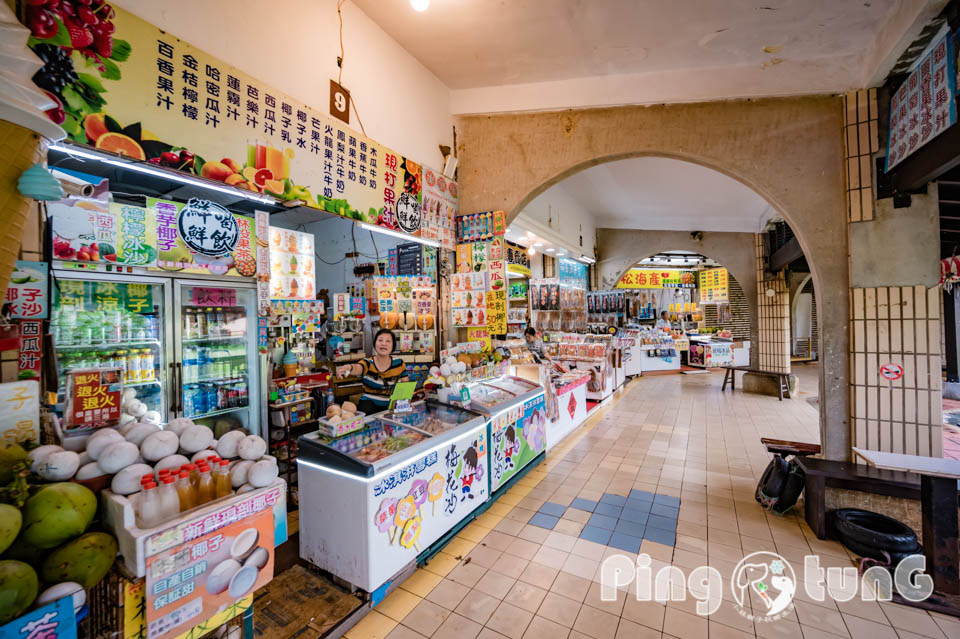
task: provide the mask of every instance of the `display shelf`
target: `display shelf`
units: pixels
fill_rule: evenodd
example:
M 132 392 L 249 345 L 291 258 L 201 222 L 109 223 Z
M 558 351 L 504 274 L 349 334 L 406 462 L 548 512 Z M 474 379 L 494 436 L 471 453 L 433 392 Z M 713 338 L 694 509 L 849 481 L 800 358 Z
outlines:
M 307 397 L 303 399 L 296 400 L 280 403 L 273 403 L 267 405 L 271 409 L 277 410 L 291 406 L 297 405 L 313 401 L 313 397 Z
M 95 351 L 108 348 L 121 350 L 133 347 L 139 348 L 149 346 L 160 346 L 159 340 L 147 340 L 145 341 L 122 342 L 110 343 L 105 343 L 78 345 L 56 345 L 54 350 L 61 351 L 88 350 Z
M 507 299 L 512 302 L 516 301 L 520 301 L 524 302 L 527 301 L 528 297 L 524 296 L 520 297 L 516 297 L 511 297 Z
M 350 362 L 356 362 L 365 358 L 365 354 L 355 354 L 351 353 L 350 355 L 344 355 L 333 358 L 333 361 L 337 363 Z
M 225 341 L 241 340 L 246 338 L 246 335 L 232 335 L 228 336 L 214 336 L 191 338 L 182 340 L 183 343 L 212 342 Z
M 242 406 L 211 411 L 201 414 L 185 415 L 190 419 L 199 419 L 227 414 L 236 411 L 249 409 L 249 405 L 245 406 Z
M 155 379 L 151 380 L 147 380 L 136 382 L 124 382 L 123 385 L 126 388 L 130 388 L 146 386 L 151 385 L 162 385 L 162 381 Z
M 241 373 L 231 373 L 220 375 L 216 375 L 187 380 L 183 380 L 183 384 L 205 383 L 224 380 L 234 378 L 246 378 L 248 373 L 245 371 Z

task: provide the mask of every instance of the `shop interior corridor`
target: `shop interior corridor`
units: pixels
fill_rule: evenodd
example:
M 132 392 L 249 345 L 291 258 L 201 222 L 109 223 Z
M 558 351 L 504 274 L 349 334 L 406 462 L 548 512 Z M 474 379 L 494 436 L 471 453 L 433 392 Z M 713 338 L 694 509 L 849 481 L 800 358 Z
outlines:
M 774 397 L 721 390 L 722 374 L 659 376 L 633 379 L 505 495 L 346 634 L 351 639 L 418 639 L 425 637 L 452 639 L 650 639 L 661 637 L 691 639 L 755 637 L 796 639 L 960 637 L 960 621 L 894 604 L 863 603 L 857 596 L 848 603 L 812 602 L 801 588 L 786 619 L 756 625 L 735 610 L 729 587 L 729 574 L 744 554 L 761 550 L 775 551 L 799 567 L 805 554 L 818 553 L 822 567 L 854 565 L 854 559 L 840 543 L 819 541 L 796 510 L 784 517 L 766 513 L 753 499 L 755 485 L 770 457 L 760 443 L 760 436 L 818 442 L 818 408 L 802 398 L 780 402 Z M 614 553 L 636 554 L 637 550 L 653 557 L 653 569 L 672 563 L 686 572 L 702 564 L 716 567 L 724 577 L 724 600 L 720 610 L 708 619 L 694 614 L 695 599 L 662 604 L 635 601 L 632 591 L 612 602 L 600 601 L 599 562 Z

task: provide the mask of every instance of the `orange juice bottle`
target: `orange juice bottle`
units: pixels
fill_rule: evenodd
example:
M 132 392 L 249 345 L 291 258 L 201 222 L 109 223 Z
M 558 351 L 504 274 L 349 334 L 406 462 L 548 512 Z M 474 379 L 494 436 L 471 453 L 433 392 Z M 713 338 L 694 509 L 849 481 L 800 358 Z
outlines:
M 226 497 L 232 493 L 232 486 L 229 471 L 230 462 L 227 460 L 221 460 L 216 468 L 214 473 L 216 498 Z
M 200 462 L 199 471 L 199 479 L 197 491 L 197 505 L 203 504 L 213 500 L 215 496 L 213 478 L 211 477 L 210 468 L 205 462 Z
M 199 483 L 200 475 L 195 464 L 187 464 L 183 466 L 182 465 L 182 469 L 188 471 L 191 485 L 192 485 L 194 491 L 196 491 Z
M 196 502 L 195 491 L 190 480 L 190 473 L 186 470 L 182 470 L 179 474 L 175 486 L 179 500 L 180 512 L 184 512 L 191 509 L 196 506 Z

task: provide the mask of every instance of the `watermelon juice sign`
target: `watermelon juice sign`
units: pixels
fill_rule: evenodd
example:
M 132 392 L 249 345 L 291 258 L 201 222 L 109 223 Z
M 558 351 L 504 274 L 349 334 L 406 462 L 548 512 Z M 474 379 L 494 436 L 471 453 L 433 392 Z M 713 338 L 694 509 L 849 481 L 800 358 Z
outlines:
M 34 78 L 38 85 L 55 95 L 63 106 L 49 115 L 66 129 L 71 141 L 214 180 L 227 186 L 304 204 L 350 218 L 418 235 L 425 221 L 438 224 L 439 207 L 433 204 L 430 216 L 424 218 L 421 165 L 235 68 L 116 6 L 100 21 L 111 25 L 113 32 L 94 39 L 84 24 L 68 32 L 63 21 L 73 22 L 64 4 L 52 2 L 30 8 L 28 24 L 32 31 L 31 45 L 49 62 Z M 456 184 L 445 179 L 446 195 L 457 194 Z M 76 78 L 61 82 L 66 70 L 75 72 Z

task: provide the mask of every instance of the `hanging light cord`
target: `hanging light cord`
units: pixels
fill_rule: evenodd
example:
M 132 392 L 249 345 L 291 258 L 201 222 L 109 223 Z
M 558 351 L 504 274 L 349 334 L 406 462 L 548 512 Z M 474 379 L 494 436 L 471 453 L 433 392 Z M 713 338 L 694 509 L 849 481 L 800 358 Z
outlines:
M 342 74 L 345 61 L 345 50 L 343 42 L 343 30 L 342 7 L 347 0 L 338 0 L 337 9 L 339 28 L 339 38 L 341 53 L 339 61 L 338 84 L 342 86 Z M 350 100 L 356 118 L 363 134 L 366 135 L 365 129 L 358 111 L 355 98 L 351 95 Z

